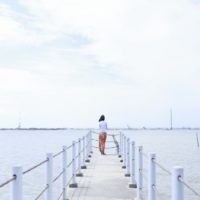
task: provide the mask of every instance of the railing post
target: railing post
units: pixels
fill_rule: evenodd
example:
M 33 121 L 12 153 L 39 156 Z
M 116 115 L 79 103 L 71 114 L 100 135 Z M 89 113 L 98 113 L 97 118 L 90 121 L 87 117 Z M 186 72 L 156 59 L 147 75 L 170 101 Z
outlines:
M 126 136 L 125 135 L 123 140 L 124 142 L 124 146 L 123 157 L 123 161 L 124 165 L 122 167 L 124 170 L 126 167 L 126 156 L 127 152 L 126 154 L 127 150 L 127 146 L 126 148 L 127 144 Z
M 15 200 L 21 200 L 23 199 L 22 192 L 22 179 L 23 175 L 22 172 L 23 174 L 22 169 L 23 171 L 22 167 L 14 167 L 13 170 L 13 176 L 17 177 L 16 178 L 13 182 L 12 189 L 12 199 Z
M 49 200 L 53 200 L 53 182 L 52 184 L 53 178 L 53 155 L 52 153 L 48 153 L 47 156 L 48 161 L 47 162 L 47 175 L 46 180 L 47 178 L 47 186 L 48 186 L 46 194 L 46 199 Z
M 67 200 L 68 199 L 67 196 L 67 185 L 66 187 L 67 181 L 67 147 L 65 146 L 63 146 L 63 175 L 62 179 L 63 191 L 63 200 Z
M 131 146 L 132 153 L 131 151 L 132 155 L 131 159 L 132 157 L 131 162 L 132 160 L 131 164 L 132 168 L 131 169 L 131 183 L 129 185 L 130 188 L 137 188 L 137 185 L 135 179 L 135 143 L 136 142 L 132 141 Z
M 183 168 L 178 166 L 177 166 L 175 167 L 174 168 L 172 174 L 172 200 L 184 200 L 184 187 L 183 183 L 179 180 L 180 176 L 183 180 L 184 173 Z
M 74 188 L 78 187 L 78 184 L 76 182 L 76 150 L 75 141 L 73 141 L 72 146 L 72 182 L 69 186 L 69 187 Z
M 90 138 L 90 153 L 92 154 L 93 153 L 92 144 L 92 131 L 90 131 L 89 136 L 90 134 L 89 140 Z
M 89 132 L 86 136 L 86 158 L 85 162 L 90 162 L 89 158 L 90 150 L 90 146 L 89 148 L 90 143 L 89 138 Z
M 124 149 L 123 148 L 124 144 L 123 146 L 124 142 L 124 136 L 121 132 L 120 144 L 121 148 L 121 158 L 120 162 L 123 162 L 124 154 Z
M 137 160 L 136 171 L 137 172 L 136 176 L 137 176 L 137 200 L 141 200 L 142 198 L 143 182 L 142 172 L 143 168 L 143 164 L 142 149 L 143 149 L 142 146 L 139 146 L 137 149 L 137 158 L 136 156 Z
M 86 155 L 85 157 L 86 153 L 85 150 L 86 152 L 85 147 L 85 137 L 84 135 L 82 140 L 83 144 L 82 147 L 83 145 L 83 150 L 82 155 L 83 153 L 82 160 L 82 164 L 81 169 L 86 169 L 87 168 L 85 164 Z
M 81 151 L 81 140 L 79 137 L 78 144 L 78 174 L 77 172 L 76 176 L 80 177 L 84 176 L 83 175 L 81 171 L 81 154 L 82 156 Z
M 156 200 L 156 193 L 155 189 L 156 185 L 156 165 L 154 161 L 156 160 L 156 154 L 154 153 L 149 153 L 148 161 L 149 167 L 148 171 L 149 175 L 148 180 L 148 200 Z
M 126 164 L 127 168 L 127 173 L 125 175 L 126 177 L 130 177 L 130 140 L 131 139 L 127 138 L 127 166 Z
M 118 157 L 120 158 L 122 155 L 122 133 L 120 131 L 120 142 L 119 149 L 119 153 Z

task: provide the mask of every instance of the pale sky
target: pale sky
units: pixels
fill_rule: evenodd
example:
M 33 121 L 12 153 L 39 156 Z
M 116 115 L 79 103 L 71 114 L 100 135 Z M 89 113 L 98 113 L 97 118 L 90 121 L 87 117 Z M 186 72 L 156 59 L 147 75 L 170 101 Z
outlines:
M 98 127 L 98 119 L 101 114 L 105 114 L 109 127 L 156 127 L 170 127 L 169 113 L 171 106 L 173 110 L 174 126 L 178 127 L 183 126 L 200 127 L 200 0 L 82 0 L 0 0 L 0 127 L 17 127 L 20 114 L 23 127 Z

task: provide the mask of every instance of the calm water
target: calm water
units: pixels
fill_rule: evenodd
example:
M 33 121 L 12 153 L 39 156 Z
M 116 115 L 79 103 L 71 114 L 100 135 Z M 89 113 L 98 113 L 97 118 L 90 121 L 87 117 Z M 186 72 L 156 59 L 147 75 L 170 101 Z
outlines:
M 0 183 L 12 176 L 12 166 L 23 166 L 23 169 L 27 169 L 37 163 L 45 159 L 46 153 L 50 152 L 55 153 L 60 151 L 63 145 L 70 145 L 72 141 L 81 137 L 87 133 L 87 131 L 76 130 L 64 131 L 13 131 L 0 131 L 0 145 L 1 149 L 0 154 Z M 190 185 L 198 191 L 200 191 L 200 150 L 197 146 L 195 132 L 193 131 L 123 131 L 126 135 L 136 142 L 136 145 L 143 145 L 144 153 L 153 152 L 157 153 L 157 161 L 171 171 L 172 167 L 178 165 L 184 167 L 185 178 Z M 44 188 L 45 184 L 46 167 L 45 165 L 24 176 L 24 199 L 29 200 L 34 199 L 40 191 Z M 158 198 L 164 200 L 170 199 L 171 186 L 171 179 L 166 173 L 159 169 L 157 169 L 158 175 L 157 187 L 161 196 Z M 5 200 L 10 199 L 11 188 L 11 184 L 0 190 L 0 199 Z M 61 170 L 61 157 L 57 157 L 54 163 L 54 178 Z M 60 187 L 61 189 L 60 180 L 54 184 L 55 186 L 54 194 L 56 198 L 61 192 Z M 185 188 L 186 200 L 195 200 L 199 199 L 186 189 Z M 144 157 L 144 170 L 145 178 L 147 175 L 147 164 Z M 110 131 L 110 133 L 119 133 L 115 131 Z M 146 179 L 144 179 L 144 183 L 146 186 Z M 94 135 L 94 139 L 98 136 Z M 107 145 L 112 145 L 108 143 Z
M 196 131 L 139 131 L 134 132 L 126 132 L 126 135 L 136 142 L 136 145 L 142 145 L 145 153 L 151 152 L 155 152 L 157 157 L 157 161 L 170 171 L 171 171 L 174 166 L 182 166 L 184 169 L 184 178 L 196 191 L 200 192 L 200 150 L 197 146 L 196 135 Z M 165 200 L 170 199 L 171 187 L 171 177 L 165 172 L 161 170 L 157 167 L 158 176 L 157 177 L 157 187 L 160 193 L 157 199 L 161 199 Z M 185 200 L 195 200 L 200 199 L 199 197 L 197 197 L 187 189 L 185 189 Z M 147 178 L 147 163 L 144 157 L 144 174 Z M 147 184 L 146 178 L 144 178 L 144 184 Z

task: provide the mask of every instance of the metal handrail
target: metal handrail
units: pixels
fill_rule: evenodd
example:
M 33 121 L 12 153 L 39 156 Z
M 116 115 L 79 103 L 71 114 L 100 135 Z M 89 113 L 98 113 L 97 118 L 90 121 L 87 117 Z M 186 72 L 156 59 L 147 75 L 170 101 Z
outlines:
M 72 159 L 70 163 L 67 163 L 69 164 L 65 167 L 68 168 L 72 165 L 73 161 Z
M 106 143 L 113 143 L 115 141 L 106 141 Z M 97 139 L 93 139 L 92 137 L 92 141 L 96 141 L 99 142 L 99 140 Z
M 39 194 L 34 200 L 37 200 L 45 193 L 49 186 L 47 185 Z
M 146 153 L 142 152 L 143 156 L 148 159 L 148 155 Z
M 23 176 L 24 175 L 33 170 L 37 168 L 42 165 L 48 161 L 48 159 L 45 160 L 30 168 L 23 172 Z
M 186 187 L 197 196 L 200 197 L 200 192 L 199 194 L 196 190 L 195 192 L 195 189 L 192 188 L 189 184 L 185 182 L 183 178 L 180 176 L 178 176 L 178 180 Z
M 63 189 L 58 198 L 58 200 L 60 200 L 63 195 L 64 191 Z
M 106 134 L 109 136 L 114 136 L 112 135 L 118 136 L 121 134 Z M 91 133 L 98 134 L 99 136 L 99 132 L 91 130 Z
M 171 172 L 164 167 L 153 159 L 153 161 L 158 167 L 164 171 L 169 175 L 171 175 Z
M 62 170 L 53 180 L 52 182 L 54 183 L 55 182 L 59 179 L 64 172 L 66 170 Z
M 70 183 L 73 178 L 73 174 L 65 186 L 67 187 L 67 185 L 68 187 Z
M 16 178 L 15 174 L 13 177 L 0 184 L 0 188 L 1 188 L 8 184 L 16 179 Z
M 63 150 L 59 152 L 54 155 L 53 154 L 53 158 L 55 158 L 64 152 L 64 150 Z
M 162 199 L 162 195 L 161 194 L 158 190 L 156 186 L 157 185 L 152 185 L 152 187 L 156 194 L 160 199 Z
M 118 148 L 115 146 L 111 147 L 106 147 L 104 148 L 109 149 Z M 99 148 L 100 147 L 94 146 L 91 147 L 95 148 Z

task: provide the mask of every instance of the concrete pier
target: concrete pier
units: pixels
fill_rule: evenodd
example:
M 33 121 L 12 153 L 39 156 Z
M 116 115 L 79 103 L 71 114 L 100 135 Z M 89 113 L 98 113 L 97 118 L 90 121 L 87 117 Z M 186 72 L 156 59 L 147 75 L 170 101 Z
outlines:
M 127 170 L 122 169 L 122 165 L 117 155 L 98 155 L 98 153 L 92 155 L 91 162 L 87 164 L 87 169 L 83 170 L 82 171 L 84 175 L 83 177 L 77 178 L 78 188 L 74 189 L 69 188 L 69 194 L 68 198 L 71 200 L 127 200 L 131 200 L 135 199 L 136 195 L 136 188 L 129 188 L 130 178 L 124 176 Z

